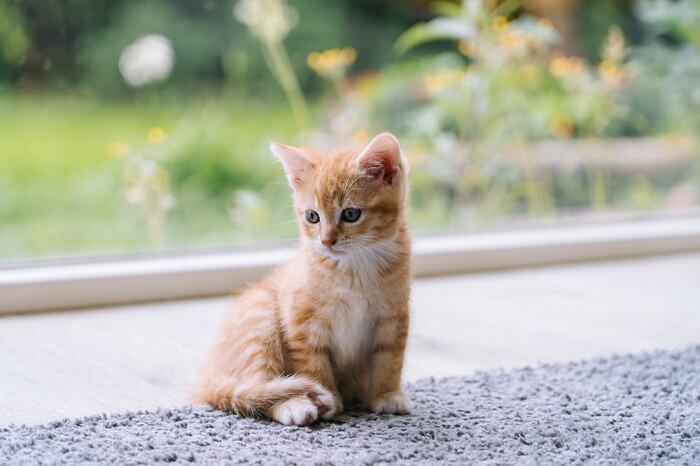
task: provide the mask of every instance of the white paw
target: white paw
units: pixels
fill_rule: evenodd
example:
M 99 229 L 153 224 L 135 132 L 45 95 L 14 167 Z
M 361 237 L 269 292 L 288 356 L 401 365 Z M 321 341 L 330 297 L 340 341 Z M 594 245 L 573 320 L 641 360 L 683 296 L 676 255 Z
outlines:
M 404 414 L 408 414 L 411 409 L 411 403 L 406 394 L 402 391 L 393 392 L 387 393 L 373 400 L 370 406 L 371 410 L 375 413 Z
M 343 409 L 338 403 L 330 391 L 320 386 L 316 386 L 315 392 L 309 393 L 309 397 L 316 406 L 319 414 L 321 418 L 327 420 L 332 418 Z
M 285 425 L 307 426 L 311 424 L 317 420 L 319 414 L 317 406 L 306 396 L 292 398 L 273 407 L 271 413 L 271 417 L 275 420 Z

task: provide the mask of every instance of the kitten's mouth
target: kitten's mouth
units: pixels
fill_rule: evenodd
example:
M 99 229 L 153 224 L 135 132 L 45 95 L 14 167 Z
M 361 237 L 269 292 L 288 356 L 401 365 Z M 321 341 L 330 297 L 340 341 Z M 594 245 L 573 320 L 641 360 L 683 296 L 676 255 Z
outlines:
M 324 252 L 333 256 L 336 256 L 343 255 L 345 251 L 340 250 L 332 248 L 333 247 L 324 247 Z
M 336 245 L 328 246 L 319 244 L 316 248 L 318 252 L 329 257 L 336 258 L 344 255 L 347 251 L 343 248 Z

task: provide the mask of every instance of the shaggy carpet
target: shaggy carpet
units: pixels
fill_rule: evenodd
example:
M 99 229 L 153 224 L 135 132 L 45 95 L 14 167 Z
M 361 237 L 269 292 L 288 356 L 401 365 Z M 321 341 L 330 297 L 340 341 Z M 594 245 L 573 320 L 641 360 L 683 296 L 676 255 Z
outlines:
M 310 428 L 287 427 L 269 422 L 245 419 L 204 408 L 188 407 L 64 420 L 40 426 L 0 426 L 0 464 L 151 464 L 160 462 L 222 464 L 247 463 L 282 464 L 434 464 L 438 463 L 535 464 L 584 463 L 607 464 L 700 464 L 700 345 L 675 352 L 659 352 L 500 372 L 480 373 L 470 377 L 423 380 L 408 386 L 416 407 L 410 416 L 380 416 L 354 412 Z

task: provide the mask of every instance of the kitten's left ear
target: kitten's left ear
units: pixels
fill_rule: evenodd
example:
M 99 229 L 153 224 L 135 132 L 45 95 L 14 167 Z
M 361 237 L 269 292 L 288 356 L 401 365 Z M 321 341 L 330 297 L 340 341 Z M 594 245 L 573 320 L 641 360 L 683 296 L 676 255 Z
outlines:
M 390 133 L 386 132 L 380 134 L 373 138 L 370 142 L 360 153 L 357 158 L 357 163 L 360 170 L 370 176 L 387 184 L 391 184 L 400 170 L 405 170 L 407 166 L 401 154 L 401 150 L 397 138 Z

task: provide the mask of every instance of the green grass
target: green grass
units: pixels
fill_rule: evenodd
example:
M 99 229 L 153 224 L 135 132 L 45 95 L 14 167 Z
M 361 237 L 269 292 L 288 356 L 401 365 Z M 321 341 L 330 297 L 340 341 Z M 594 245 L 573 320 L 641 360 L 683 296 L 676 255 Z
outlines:
M 17 258 L 124 252 L 151 248 L 144 219 L 138 210 L 124 201 L 122 176 L 124 162 L 112 154 L 111 148 L 114 143 L 125 143 L 132 147 L 146 145 L 149 128 L 162 128 L 170 137 L 197 132 L 190 140 L 189 156 L 206 163 L 225 164 L 229 162 L 240 165 L 263 164 L 269 174 L 273 159 L 260 158 L 269 139 L 289 140 L 296 130 L 285 104 L 214 97 L 192 99 L 187 102 L 165 101 L 101 102 L 73 97 L 16 97 L 0 96 L 0 261 Z M 166 228 L 164 246 L 175 247 L 227 244 L 241 237 L 242 232 L 235 231 L 226 211 L 225 193 L 216 202 L 198 196 L 195 189 L 185 187 L 177 193 L 179 205 Z M 218 151 L 211 155 L 212 146 Z M 211 171 L 216 175 L 216 164 Z
M 105 167 L 110 161 L 110 144 L 115 141 L 135 141 L 146 136 L 148 129 L 155 126 L 171 128 L 182 110 L 172 105 L 158 106 L 135 103 L 131 105 L 106 103 L 100 104 L 92 101 L 64 98 L 43 98 L 5 98 L 0 100 L 0 138 L 3 156 L 0 160 L 0 169 L 7 170 L 19 181 L 46 179 L 67 181 L 71 177 L 55 176 L 59 173 L 78 176 L 95 169 Z

